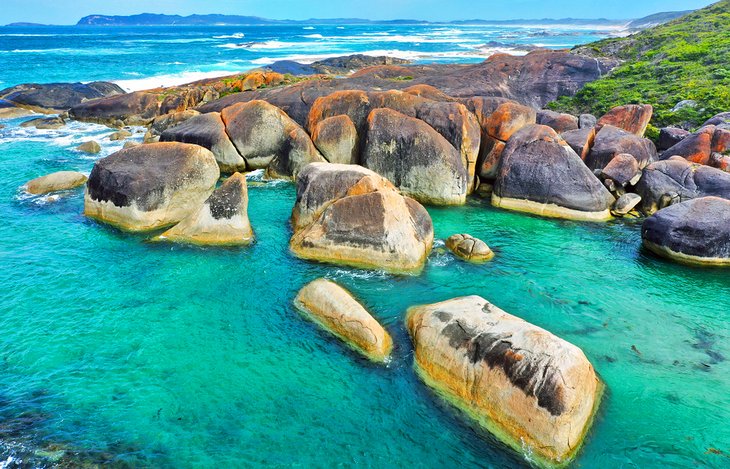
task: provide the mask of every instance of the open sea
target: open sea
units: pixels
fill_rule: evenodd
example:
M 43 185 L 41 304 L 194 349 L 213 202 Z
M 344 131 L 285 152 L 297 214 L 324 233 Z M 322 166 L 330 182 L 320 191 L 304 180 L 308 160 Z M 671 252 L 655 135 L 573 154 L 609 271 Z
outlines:
M 500 210 L 475 197 L 459 208 L 429 208 L 438 239 L 465 232 L 485 240 L 497 254 L 491 263 L 473 266 L 453 258 L 439 240 L 422 275 L 399 276 L 301 261 L 288 254 L 289 220 L 296 194 L 292 183 L 262 181 L 260 172 L 249 174 L 250 217 L 257 243 L 242 249 L 201 248 L 147 243 L 147 236 L 126 234 L 83 218 L 83 190 L 68 191 L 59 198 L 28 196 L 20 187 L 29 179 L 58 170 L 90 171 L 95 160 L 122 148 L 105 138 L 113 131 L 99 125 L 75 123 L 57 131 L 18 127 L 24 119 L 4 120 L 0 129 L 0 468 L 50 466 L 65 454 L 75 464 L 105 463 L 112 466 L 180 468 L 249 467 L 466 467 L 509 468 L 529 466 L 529 459 L 507 449 L 426 388 L 414 374 L 412 350 L 403 322 L 407 306 L 474 294 L 581 347 L 608 387 L 597 418 L 574 468 L 641 468 L 730 467 L 730 276 L 728 270 L 688 268 L 658 259 L 640 248 L 640 221 L 619 220 L 603 224 L 551 220 Z M 96 28 L 91 27 L 0 28 L 0 88 L 26 82 L 114 80 L 129 91 L 242 71 L 281 59 L 307 61 L 359 52 L 410 58 L 419 62 L 481 61 L 496 49 L 512 50 L 517 43 L 562 48 L 618 33 L 615 28 L 581 27 L 416 25 Z M 305 283 L 324 275 L 352 291 L 395 338 L 394 358 L 386 367 L 371 364 L 304 319 L 291 306 L 295 294 Z M 73 149 L 90 138 L 102 143 L 101 155 L 87 156 Z

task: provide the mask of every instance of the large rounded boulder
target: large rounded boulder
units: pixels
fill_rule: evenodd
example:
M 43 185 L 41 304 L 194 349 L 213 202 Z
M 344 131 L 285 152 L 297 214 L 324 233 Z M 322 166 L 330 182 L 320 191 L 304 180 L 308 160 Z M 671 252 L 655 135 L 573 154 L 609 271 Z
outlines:
M 303 287 L 297 295 L 294 301 L 295 307 L 325 329 L 341 339 L 352 348 L 371 360 L 377 362 L 385 362 L 389 359 L 393 344 L 392 338 L 377 320 L 346 290 L 334 282 L 324 279 L 317 279 Z
M 208 150 L 197 145 L 167 142 L 142 145 L 122 150 L 96 162 L 87 182 L 84 210 L 85 216 L 131 231 L 144 231 L 157 229 L 177 223 L 199 207 L 212 193 L 220 174 L 214 155 Z
M 297 256 L 306 259 L 384 270 L 399 273 L 417 272 L 421 270 L 433 245 L 433 226 L 428 212 L 415 200 L 402 196 L 392 184 L 380 175 L 360 166 L 325 163 L 314 163 L 307 166 L 297 177 L 297 199 L 292 215 L 293 234 L 290 243 L 290 249 Z
M 254 100 L 244 103 L 240 103 L 223 109 L 221 116 L 231 140 L 249 169 L 267 169 L 267 176 L 274 178 L 294 178 L 303 167 L 312 162 L 321 162 L 325 161 L 312 142 L 309 136 L 302 128 L 280 109 L 264 101 Z
M 357 130 L 349 117 L 343 114 L 325 119 L 318 123 L 314 128 L 312 135 L 313 142 L 326 160 L 332 163 L 347 164 L 358 164 L 359 160 L 359 140 Z
M 157 240 L 203 245 L 247 245 L 253 241 L 253 233 L 248 216 L 248 199 L 247 184 L 245 176 L 239 173 L 234 173 L 196 210 L 170 229 L 159 236 Z
M 633 156 L 639 164 L 640 168 L 644 168 L 656 159 L 657 154 L 655 145 L 649 140 L 638 136 L 625 130 L 606 124 L 598 132 L 595 137 L 594 143 L 589 154 L 585 159 L 586 163 L 591 170 L 601 170 L 619 154 L 629 154 Z
M 644 169 L 643 174 L 636 187 L 636 191 L 642 198 L 642 211 L 649 215 L 675 201 L 681 202 L 700 197 L 713 196 L 730 199 L 730 174 L 715 168 L 690 162 L 679 156 L 674 156 L 667 160 L 655 162 Z
M 464 165 L 460 154 L 445 138 L 430 126 L 421 120 L 407 116 L 387 108 L 373 110 L 368 119 L 367 137 L 361 159 L 362 165 L 385 177 L 392 182 L 405 194 L 421 202 L 436 205 L 457 205 L 465 203 L 466 197 L 470 183 L 467 169 Z
M 477 295 L 409 308 L 406 320 L 408 330 L 413 341 L 416 369 L 424 381 L 459 407 L 497 437 L 515 450 L 529 455 L 543 465 L 566 465 L 580 449 L 599 403 L 603 386 L 590 363 L 580 349 L 545 330 L 507 313 Z
M 238 152 L 228 136 L 225 126 L 219 113 L 211 112 L 211 113 L 196 115 L 162 132 L 160 138 L 161 142 L 173 141 L 200 145 L 212 151 L 219 165 L 222 172 L 227 173 L 246 170 L 246 163 Z
M 661 210 L 645 220 L 642 229 L 642 238 L 645 246 L 658 255 L 683 263 L 697 265 L 707 265 L 730 266 L 730 200 L 717 197 L 703 197 L 680 203 Z
M 544 216 L 577 220 L 600 221 L 611 219 L 610 208 L 614 201 L 613 197 L 564 140 L 550 127 L 538 125 L 532 125 L 522 129 L 512 136 L 502 154 L 501 162 L 492 197 L 493 205 L 508 209 L 532 213 Z

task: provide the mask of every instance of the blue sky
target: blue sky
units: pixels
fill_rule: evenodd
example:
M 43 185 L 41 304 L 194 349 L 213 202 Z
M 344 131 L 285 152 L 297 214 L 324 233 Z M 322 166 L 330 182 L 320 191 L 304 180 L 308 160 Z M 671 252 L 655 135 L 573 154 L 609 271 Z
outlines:
M 91 14 L 122 15 L 146 12 L 188 15 L 194 13 L 216 13 L 250 15 L 281 19 L 293 19 L 347 17 L 378 19 L 411 18 L 428 20 L 538 18 L 597 18 L 602 17 L 615 19 L 636 18 L 657 12 L 700 8 L 714 2 L 706 0 L 603 0 L 599 1 L 581 0 L 488 0 L 321 0 L 133 0 L 124 0 L 117 2 L 105 0 L 3 0 L 0 16 L 0 24 L 23 21 L 58 24 L 73 24 L 81 17 Z

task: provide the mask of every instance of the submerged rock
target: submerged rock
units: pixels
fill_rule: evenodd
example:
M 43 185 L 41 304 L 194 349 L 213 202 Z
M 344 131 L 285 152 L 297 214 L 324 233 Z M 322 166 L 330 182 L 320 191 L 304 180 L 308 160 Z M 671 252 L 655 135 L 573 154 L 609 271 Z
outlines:
M 423 380 L 465 411 L 490 432 L 517 451 L 525 453 L 539 462 L 554 465 L 565 465 L 577 454 L 590 427 L 599 402 L 603 387 L 591 364 L 579 348 L 542 329 L 505 312 L 478 296 L 470 296 L 428 305 L 412 307 L 408 310 L 406 324 L 414 344 L 416 369 Z
M 730 266 L 730 200 L 717 197 L 704 197 L 683 202 L 661 210 L 645 220 L 642 229 L 642 238 L 645 246 L 658 255 L 683 263 L 699 265 L 707 265 Z
M 297 179 L 297 199 L 292 215 L 293 234 L 290 243 L 290 250 L 300 258 L 406 273 L 420 271 L 432 247 L 433 239 L 433 226 L 428 212 L 415 200 L 402 196 L 392 184 L 380 175 L 360 166 L 325 163 L 313 163 L 304 168 Z
M 253 241 L 253 233 L 247 213 L 248 203 L 247 183 L 245 176 L 239 173 L 234 173 L 218 188 L 211 195 L 200 207 L 156 239 L 160 240 L 205 245 L 247 245 Z
M 126 130 L 121 130 L 116 132 L 115 132 L 110 135 L 109 138 L 110 141 L 115 141 L 124 140 L 127 138 L 132 136 L 132 133 Z
M 590 170 L 584 164 L 580 158 L 554 130 L 546 126 L 534 125 L 521 129 L 510 139 L 503 153 L 499 171 L 492 196 L 492 202 L 494 206 L 551 217 L 592 221 L 604 221 L 611 218 L 609 210 L 614 201 L 613 197 Z
M 473 237 L 468 234 L 456 234 L 449 237 L 446 241 L 446 246 L 456 255 L 468 261 L 478 263 L 485 262 L 491 260 L 494 256 L 493 252 L 484 241 Z
M 26 183 L 25 187 L 28 193 L 39 195 L 53 192 L 73 189 L 83 185 L 88 180 L 87 176 L 81 173 L 73 171 L 59 171 L 43 176 L 34 179 Z
M 101 146 L 97 142 L 93 141 L 88 141 L 83 143 L 76 148 L 77 150 L 85 153 L 94 154 L 98 154 L 101 150 Z
M 246 163 L 230 140 L 220 114 L 215 112 L 205 114 L 195 115 L 162 132 L 160 142 L 178 142 L 196 144 L 211 150 L 223 173 L 229 173 L 246 170 Z
M 464 204 L 470 183 L 468 173 L 458 152 L 445 138 L 424 122 L 389 109 L 374 109 L 368 119 L 367 138 L 361 158 L 362 165 L 374 171 L 389 180 L 405 194 L 423 203 L 438 205 L 457 205 Z
M 324 279 L 317 279 L 303 287 L 299 292 L 294 301 L 294 305 L 311 319 L 342 340 L 351 347 L 369 359 L 376 362 L 385 362 L 389 359 L 393 344 L 391 337 L 375 318 L 342 287 L 331 281 Z
M 648 216 L 667 205 L 662 199 L 668 197 L 670 204 L 674 198 L 678 202 L 706 196 L 715 196 L 730 199 L 730 174 L 708 166 L 691 163 L 679 156 L 675 156 L 663 161 L 656 162 L 647 167 L 636 187 L 636 191 L 642 198 L 642 210 Z
M 85 198 L 84 212 L 86 216 L 131 231 L 146 231 L 168 226 L 178 222 L 200 207 L 213 191 L 220 174 L 215 158 L 210 151 L 200 146 L 180 143 L 153 143 L 122 150 L 96 162 L 89 178 Z

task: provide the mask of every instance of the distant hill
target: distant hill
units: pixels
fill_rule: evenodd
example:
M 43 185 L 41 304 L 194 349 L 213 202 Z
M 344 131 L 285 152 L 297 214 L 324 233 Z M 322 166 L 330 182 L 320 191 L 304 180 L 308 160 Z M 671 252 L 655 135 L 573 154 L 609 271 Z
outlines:
M 358 18 L 346 18 L 295 20 L 275 20 L 252 16 L 221 15 L 215 14 L 182 16 L 144 13 L 136 15 L 122 16 L 91 15 L 85 17 L 78 21 L 77 25 L 84 26 L 139 26 L 170 25 L 245 25 L 268 24 L 405 24 L 428 24 L 432 22 L 412 19 L 400 19 L 381 21 L 376 21 Z M 565 18 L 563 19 L 539 19 L 527 20 L 523 19 L 507 20 L 483 20 L 477 19 L 446 22 L 450 24 L 547 24 L 604 25 L 625 25 L 628 20 L 588 19 L 581 19 Z
M 615 106 L 630 103 L 651 103 L 655 109 L 653 122 L 656 126 L 677 125 L 696 127 L 717 113 L 730 111 L 730 0 L 724 0 L 665 24 L 622 38 L 608 39 L 574 48 L 574 53 L 596 57 L 609 57 L 621 60 L 622 64 L 605 77 L 588 84 L 572 98 L 564 97 L 549 106 L 555 109 L 579 113 L 589 111 L 599 116 Z M 675 105 L 684 100 L 696 101 L 696 106 L 687 106 L 675 109 Z
M 656 13 L 630 22 L 627 26 L 629 29 L 638 30 L 654 27 L 668 22 L 686 15 L 692 12 L 692 10 L 686 10 L 688 11 L 665 12 Z

